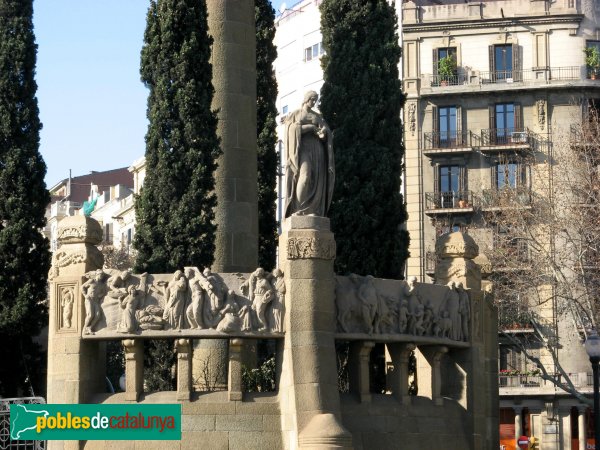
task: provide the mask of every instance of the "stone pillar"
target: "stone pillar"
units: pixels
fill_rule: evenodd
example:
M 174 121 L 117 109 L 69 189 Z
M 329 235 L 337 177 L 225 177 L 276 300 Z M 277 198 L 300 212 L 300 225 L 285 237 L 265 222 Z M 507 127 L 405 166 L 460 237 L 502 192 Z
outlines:
M 122 341 L 125 354 L 125 376 L 126 384 L 125 397 L 127 401 L 137 402 L 143 392 L 143 372 L 144 368 L 143 359 L 143 342 L 138 339 L 128 339 Z
M 519 406 L 518 406 L 513 407 L 513 408 L 515 412 L 515 442 L 517 441 L 520 436 L 522 436 L 523 432 L 522 423 L 522 413 L 523 407 Z
M 218 167 L 215 175 L 217 202 L 215 217 L 217 225 L 213 272 L 252 272 L 258 266 L 258 221 L 256 91 L 256 36 L 254 0 L 207 0 L 209 34 L 213 37 L 211 61 L 213 70 L 213 84 L 215 91 L 211 108 L 218 110 L 218 126 L 217 133 L 221 141 L 222 154 L 218 161 Z M 197 340 L 194 347 L 193 379 L 202 379 L 202 369 L 208 363 L 211 372 L 218 373 L 228 364 L 228 340 Z M 224 372 L 216 384 L 224 388 L 226 381 Z
M 448 352 L 448 348 L 444 346 L 425 346 L 419 348 L 417 355 L 418 366 L 417 370 L 419 394 L 430 398 L 436 406 L 443 406 L 443 399 L 441 395 L 442 389 L 441 357 Z M 429 365 L 429 370 L 422 370 L 426 369 L 425 364 Z M 419 358 L 419 352 L 422 357 Z
M 393 371 L 388 373 L 388 387 L 391 391 L 403 405 L 408 405 L 412 402 L 409 393 L 409 359 L 411 352 L 416 349 L 416 345 L 412 343 L 404 344 L 393 343 L 386 345 L 393 364 Z
M 213 272 L 250 272 L 256 268 L 258 261 L 257 155 L 256 92 L 256 49 L 254 0 L 207 0 L 209 33 L 214 39 L 212 50 L 213 84 L 215 91 L 212 108 L 218 111 L 218 134 L 223 152 L 219 160 L 216 175 L 216 191 L 218 203 L 216 213 L 217 226 L 215 260 L 212 268 Z
M 289 441 L 285 448 L 325 448 L 352 449 L 352 436 L 341 424 L 341 415 L 338 388 L 334 333 L 336 328 L 335 305 L 335 283 L 333 269 L 333 261 L 335 257 L 335 242 L 329 226 L 329 219 L 315 216 L 293 216 L 285 220 L 279 246 L 280 266 L 284 273 L 286 286 L 286 298 L 285 335 L 280 392 L 282 423 L 290 425 L 284 427 L 285 438 Z
M 585 415 L 587 410 L 587 406 L 578 406 L 578 432 L 579 440 L 578 450 L 586 450 L 586 443 L 587 439 L 586 438 L 587 434 L 586 425 L 586 419 Z
M 243 396 L 242 389 L 242 354 L 241 356 L 244 341 L 241 339 L 232 339 L 229 343 L 229 359 L 228 382 L 228 397 L 230 401 L 241 401 Z
M 350 344 L 350 357 L 349 376 L 350 390 L 358 394 L 361 403 L 371 402 L 369 365 L 371 352 L 375 345 L 373 341 L 357 341 Z
M 175 348 L 177 356 L 177 392 L 176 397 L 178 401 L 189 401 L 192 390 L 192 354 L 191 343 L 189 339 L 178 339 L 175 343 Z
M 460 232 L 454 232 L 441 236 L 436 243 L 436 253 L 439 259 L 435 269 L 435 283 L 444 285 L 451 281 L 462 282 L 464 288 L 479 291 L 481 290 L 481 269 L 477 263 L 473 261 L 479 255 L 479 248 L 473 238 L 467 234 Z
M 91 402 L 94 394 L 105 392 L 105 344 L 97 341 L 83 341 L 82 335 L 85 318 L 84 300 L 81 291 L 82 284 L 86 281 L 85 273 L 102 268 L 103 261 L 102 253 L 95 246 L 102 241 L 103 231 L 98 222 L 93 219 L 82 216 L 69 216 L 59 221 L 57 234 L 59 249 L 53 254 L 52 265 L 49 276 L 50 286 L 48 344 L 47 402 L 60 404 L 83 403 Z M 83 444 L 78 441 L 48 441 L 48 449 L 68 448 L 73 449 L 80 448 Z

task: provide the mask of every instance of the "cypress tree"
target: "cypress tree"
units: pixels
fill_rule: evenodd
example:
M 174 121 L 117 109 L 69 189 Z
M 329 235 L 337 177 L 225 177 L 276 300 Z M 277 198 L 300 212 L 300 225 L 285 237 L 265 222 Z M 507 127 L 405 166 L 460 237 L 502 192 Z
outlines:
M 340 273 L 352 272 L 390 278 L 399 278 L 408 253 L 408 233 L 400 228 L 407 218 L 406 208 L 400 190 L 403 149 L 400 113 L 404 100 L 399 79 L 398 66 L 401 50 L 398 44 L 397 23 L 393 7 L 385 0 L 324 0 L 321 6 L 321 28 L 325 53 L 322 59 L 324 75 L 320 109 L 334 133 L 336 180 L 330 215 L 337 245 L 336 270 Z
M 149 92 L 147 113 L 149 124 L 146 140 L 146 175 L 143 188 L 135 203 L 137 225 L 134 247 L 138 250 L 135 270 L 166 274 L 187 266 L 206 267 L 212 265 L 216 227 L 214 223 L 216 200 L 214 192 L 216 161 L 221 152 L 216 132 L 217 116 L 210 108 L 214 92 L 210 60 L 212 39 L 208 34 L 206 2 L 202 0 L 151 0 L 147 16 L 147 23 L 141 57 L 141 77 Z M 171 342 L 163 340 L 148 341 L 145 358 L 148 369 L 146 380 L 149 390 L 168 390 L 172 388 L 171 370 L 174 360 Z
M 149 124 L 146 140 L 146 175 L 143 188 L 135 204 L 137 224 L 134 246 L 137 250 L 136 271 L 172 272 L 185 266 L 205 267 L 212 265 L 216 226 L 214 222 L 214 211 L 217 199 L 214 193 L 216 160 L 220 153 L 219 141 L 216 134 L 217 116 L 210 108 L 214 91 L 212 84 L 212 68 L 210 61 L 212 39 L 208 34 L 206 1 L 190 0 L 151 0 L 148 12 L 141 59 L 141 77 L 149 92 L 147 113 Z
M 44 180 L 46 166 L 39 152 L 39 135 L 41 128 L 36 94 L 37 86 L 34 80 L 37 48 L 33 31 L 32 15 L 33 11 L 32 0 L 0 0 L 0 340 L 2 344 L 0 352 L 0 396 L 14 396 L 31 387 L 26 378 L 39 376 L 41 371 L 31 336 L 36 336 L 47 319 L 46 300 L 47 275 L 50 267 L 50 255 L 48 242 L 41 232 L 46 222 L 45 211 L 50 199 Z
M 278 55 L 273 41 L 275 34 L 275 28 L 274 24 L 275 12 L 269 0 L 256 0 L 255 5 L 256 40 L 257 98 L 257 122 L 258 182 L 259 249 L 259 266 L 269 268 L 275 266 L 277 239 L 276 202 L 277 198 L 276 189 L 279 156 L 276 147 L 277 139 L 276 130 L 276 110 L 277 84 L 272 64 Z

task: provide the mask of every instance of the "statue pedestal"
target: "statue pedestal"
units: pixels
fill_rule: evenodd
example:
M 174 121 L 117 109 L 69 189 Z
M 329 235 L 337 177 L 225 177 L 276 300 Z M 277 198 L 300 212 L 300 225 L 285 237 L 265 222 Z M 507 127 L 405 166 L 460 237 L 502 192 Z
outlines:
M 291 427 L 286 431 L 298 437 L 299 449 L 318 448 L 352 448 L 352 435 L 341 426 L 334 334 L 336 327 L 335 302 L 335 281 L 333 267 L 335 255 L 335 241 L 329 227 L 329 219 L 315 216 L 293 216 L 285 220 L 283 233 L 280 238 L 280 268 L 284 271 L 286 287 L 286 298 L 293 299 L 286 304 L 285 326 L 286 332 L 283 357 L 283 375 L 280 384 L 281 409 Z

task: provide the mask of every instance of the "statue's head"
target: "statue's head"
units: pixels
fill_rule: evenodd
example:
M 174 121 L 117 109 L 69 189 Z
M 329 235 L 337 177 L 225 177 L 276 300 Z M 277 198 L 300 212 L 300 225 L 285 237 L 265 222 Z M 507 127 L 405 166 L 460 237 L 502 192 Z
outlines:
M 413 276 L 409 278 L 409 284 L 410 286 L 414 286 L 415 285 L 417 281 L 417 277 L 415 276 Z
M 272 274 L 273 276 L 278 278 L 279 277 L 283 276 L 283 272 L 278 268 L 274 268 L 276 269 L 273 269 Z
M 316 103 L 316 102 L 318 99 L 318 93 L 314 91 L 310 90 L 311 91 L 306 92 L 304 97 L 303 104 L 305 104 L 312 100 Z
M 203 274 L 206 278 L 207 277 L 211 274 L 210 268 L 206 267 L 205 269 L 204 267 Z
M 259 267 L 260 268 L 257 268 L 255 272 L 254 272 L 256 276 L 260 278 L 264 278 L 265 277 L 265 273 L 263 268 Z

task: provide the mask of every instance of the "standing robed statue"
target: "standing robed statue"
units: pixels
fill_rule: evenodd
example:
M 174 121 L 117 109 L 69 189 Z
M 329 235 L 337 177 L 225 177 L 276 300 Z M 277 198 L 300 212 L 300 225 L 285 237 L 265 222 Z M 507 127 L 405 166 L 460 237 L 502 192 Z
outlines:
M 305 95 L 302 107 L 288 115 L 284 123 L 285 128 L 284 135 L 287 158 L 286 177 L 286 194 L 285 217 L 293 215 L 313 215 L 325 217 L 330 205 L 333 191 L 335 174 L 334 170 L 333 135 L 321 114 L 313 109 L 318 99 L 318 93 L 309 90 Z

